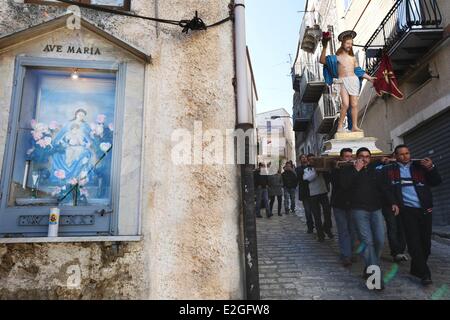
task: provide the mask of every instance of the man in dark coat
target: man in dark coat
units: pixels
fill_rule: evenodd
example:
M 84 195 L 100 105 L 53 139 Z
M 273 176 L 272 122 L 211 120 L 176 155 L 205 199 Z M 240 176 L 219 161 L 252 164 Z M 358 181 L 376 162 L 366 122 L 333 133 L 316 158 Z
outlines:
M 268 187 L 269 184 L 268 179 L 268 172 L 265 164 L 259 162 L 259 168 L 254 171 L 254 181 L 256 197 L 256 217 L 263 218 L 260 212 L 261 206 L 261 201 L 263 201 L 266 212 L 267 218 L 270 218 L 272 215 L 269 204 Z
M 287 162 L 284 167 L 284 171 L 282 174 L 283 186 L 284 188 L 285 214 L 289 214 L 289 206 L 290 204 L 290 209 L 293 214 L 295 211 L 295 204 L 296 198 L 295 193 L 298 182 L 297 177 L 295 173 L 291 163 Z
M 404 228 L 408 251 L 412 258 L 410 272 L 413 275 L 420 278 L 423 285 L 432 285 L 431 272 L 427 264 L 431 249 L 432 217 L 433 205 L 431 187 L 438 186 L 442 181 L 440 174 L 431 159 L 427 158 L 420 160 L 412 161 L 408 146 L 404 145 L 400 145 L 396 147 L 394 152 L 397 162 L 387 166 L 384 168 L 393 196 L 393 203 L 392 210 L 395 215 L 400 215 L 401 220 Z
M 299 193 L 299 199 L 302 203 L 305 211 L 306 223 L 307 223 L 308 233 L 313 233 L 314 227 L 311 205 L 311 201 L 309 192 L 308 181 L 303 179 L 304 171 L 308 166 L 308 160 L 306 155 L 302 154 L 299 158 L 300 164 L 296 169 L 296 174 L 298 179 Z

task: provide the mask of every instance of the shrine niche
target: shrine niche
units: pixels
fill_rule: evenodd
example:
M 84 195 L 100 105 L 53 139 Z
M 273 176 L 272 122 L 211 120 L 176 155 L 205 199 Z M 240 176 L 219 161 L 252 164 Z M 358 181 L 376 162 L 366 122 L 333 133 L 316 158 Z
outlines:
M 49 208 L 57 207 L 61 209 L 61 225 L 60 232 L 62 236 L 83 235 L 136 235 L 138 231 L 140 182 L 139 177 L 140 163 L 143 134 L 142 127 L 142 114 L 144 106 L 144 76 L 150 57 L 141 51 L 82 19 L 80 30 L 71 30 L 66 27 L 67 15 L 26 30 L 0 38 L 0 72 L 4 77 L 0 104 L 10 107 L 1 111 L 7 121 L 0 123 L 0 143 L 6 147 L 0 151 L 0 162 L 2 170 L 0 212 L 0 237 L 5 234 L 14 233 L 32 237 L 45 235 Z M 133 174 L 124 171 L 131 163 L 134 169 Z

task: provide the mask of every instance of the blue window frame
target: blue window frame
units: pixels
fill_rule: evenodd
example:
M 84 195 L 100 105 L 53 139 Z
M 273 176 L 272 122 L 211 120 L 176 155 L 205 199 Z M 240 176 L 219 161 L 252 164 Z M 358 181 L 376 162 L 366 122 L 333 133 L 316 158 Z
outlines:
M 61 209 L 60 236 L 82 236 L 117 235 L 117 213 L 119 194 L 120 141 L 123 115 L 124 79 L 125 65 L 112 62 L 86 61 L 24 57 L 17 57 L 13 93 L 11 106 L 7 142 L 2 171 L 0 207 L 0 237 L 35 237 L 47 235 L 49 209 L 56 206 Z

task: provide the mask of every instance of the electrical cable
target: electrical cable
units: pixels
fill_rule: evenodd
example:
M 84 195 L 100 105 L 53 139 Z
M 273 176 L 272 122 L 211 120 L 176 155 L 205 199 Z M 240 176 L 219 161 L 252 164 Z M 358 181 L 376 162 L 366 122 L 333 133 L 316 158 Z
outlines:
M 355 30 L 356 27 L 360 21 L 366 10 L 370 4 L 372 0 L 369 0 L 360 16 L 357 21 L 355 25 L 352 30 Z
M 183 28 L 182 32 L 187 33 L 191 30 L 206 30 L 213 27 L 220 25 L 228 21 L 232 20 L 232 12 L 230 12 L 230 16 L 210 25 L 206 25 L 201 18 L 198 17 L 198 12 L 196 11 L 194 17 L 190 20 L 172 20 L 150 17 L 139 15 L 129 12 L 110 8 L 99 5 L 95 5 L 77 2 L 72 0 L 56 0 L 65 4 L 74 5 L 80 7 L 97 11 L 120 15 L 130 17 L 153 21 L 168 24 L 175 25 L 179 26 Z

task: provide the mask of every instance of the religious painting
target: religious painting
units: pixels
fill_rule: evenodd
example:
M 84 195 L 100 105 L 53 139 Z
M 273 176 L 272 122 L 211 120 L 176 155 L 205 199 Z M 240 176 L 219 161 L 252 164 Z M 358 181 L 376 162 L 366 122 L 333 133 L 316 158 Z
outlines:
M 115 73 L 105 72 L 90 72 L 79 70 L 50 70 L 30 68 L 26 73 L 21 104 L 18 139 L 16 147 L 13 177 L 10 189 L 9 206 L 41 205 L 67 205 L 71 206 L 90 205 L 109 205 L 111 200 L 111 174 L 116 84 Z

